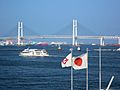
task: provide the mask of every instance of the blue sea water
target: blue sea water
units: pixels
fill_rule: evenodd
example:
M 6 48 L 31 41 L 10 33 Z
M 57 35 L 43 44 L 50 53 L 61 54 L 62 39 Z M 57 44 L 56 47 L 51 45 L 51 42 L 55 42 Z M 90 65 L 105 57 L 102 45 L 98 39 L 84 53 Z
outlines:
M 89 90 L 98 90 L 99 86 L 99 59 L 98 55 L 99 55 L 98 51 L 94 51 L 93 48 L 97 49 L 100 47 L 96 46 L 91 46 L 85 45 L 87 46 L 81 46 L 81 51 L 77 51 L 76 48 L 78 47 L 66 46 L 62 46 L 62 50 L 57 50 L 57 46 L 29 46 L 31 48 L 36 48 L 40 49 L 43 48 L 47 50 L 50 55 L 49 57 L 25 57 L 19 56 L 19 53 L 24 49 L 28 47 L 28 46 L 0 46 L 0 90 L 70 90 L 70 68 L 62 68 L 61 66 L 61 62 L 66 56 L 66 55 L 70 53 L 69 49 L 73 47 L 73 56 L 77 56 L 85 52 L 86 48 L 90 49 L 89 50 L 89 58 L 88 56 L 89 64 L 89 69 L 88 67 L 89 75 Z M 110 88 L 110 90 L 120 90 L 120 52 L 111 50 L 119 47 L 109 46 L 105 46 L 107 47 L 101 47 L 103 48 L 112 49 L 109 51 L 102 51 L 102 89 L 106 89 L 107 85 L 113 75 L 114 79 Z M 84 69 L 82 70 L 73 70 L 74 82 L 73 81 L 74 89 L 75 90 L 86 90 L 86 70 Z

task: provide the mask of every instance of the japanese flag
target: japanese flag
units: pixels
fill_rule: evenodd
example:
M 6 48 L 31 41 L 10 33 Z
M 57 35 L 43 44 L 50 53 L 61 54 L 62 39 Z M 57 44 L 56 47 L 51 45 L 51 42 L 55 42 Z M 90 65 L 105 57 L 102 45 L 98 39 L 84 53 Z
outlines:
M 88 56 L 86 52 L 85 54 L 81 54 L 83 55 L 77 57 L 73 57 L 73 65 L 72 65 L 74 69 L 78 70 L 79 69 L 83 69 L 88 68 Z
M 64 67 L 70 67 L 71 65 L 72 53 L 71 53 L 67 55 L 65 59 L 61 62 L 61 66 Z

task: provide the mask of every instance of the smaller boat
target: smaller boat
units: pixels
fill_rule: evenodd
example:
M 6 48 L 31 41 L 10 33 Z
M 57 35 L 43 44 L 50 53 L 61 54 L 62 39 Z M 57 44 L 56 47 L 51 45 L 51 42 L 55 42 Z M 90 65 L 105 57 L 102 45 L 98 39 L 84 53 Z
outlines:
M 39 46 L 48 46 L 48 42 L 40 42 L 36 44 Z
M 120 51 L 120 48 L 116 49 L 113 49 L 113 51 Z
M 80 47 L 77 47 L 77 50 L 80 51 L 81 50 Z
M 94 43 L 92 43 L 92 45 L 97 45 Z
M 120 48 L 119 48 L 117 49 L 116 50 L 116 51 L 120 51 Z
M 60 45 L 58 45 L 58 50 L 61 50 L 62 49 Z
M 42 50 L 38 49 L 32 49 L 26 48 L 28 49 L 24 49 L 20 54 L 20 56 L 49 56 L 49 55 L 45 49 L 40 49 Z

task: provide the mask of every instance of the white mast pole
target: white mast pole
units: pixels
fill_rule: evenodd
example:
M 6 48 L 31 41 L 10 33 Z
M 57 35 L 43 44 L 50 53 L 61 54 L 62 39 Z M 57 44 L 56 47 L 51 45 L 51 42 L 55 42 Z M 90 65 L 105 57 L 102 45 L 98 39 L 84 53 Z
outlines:
M 99 49 L 99 90 L 101 90 L 101 46 Z
M 72 66 L 73 66 L 72 53 L 73 49 L 70 49 L 71 53 L 71 90 L 73 90 L 73 70 Z
M 73 70 L 71 65 L 71 90 L 73 90 Z
M 88 90 L 88 47 L 86 51 L 87 51 L 87 62 L 86 75 L 86 90 Z

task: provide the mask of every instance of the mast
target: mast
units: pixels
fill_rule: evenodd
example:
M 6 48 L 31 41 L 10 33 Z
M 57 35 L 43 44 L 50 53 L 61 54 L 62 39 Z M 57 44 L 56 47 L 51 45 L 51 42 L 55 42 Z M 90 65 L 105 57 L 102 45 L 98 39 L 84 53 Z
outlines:
M 87 62 L 86 75 L 86 90 L 88 90 L 88 47 L 86 51 L 87 51 Z
M 71 53 L 71 90 L 73 90 L 73 67 L 72 69 L 73 64 L 72 55 L 73 49 L 70 49 Z
M 101 90 L 101 46 L 99 49 L 99 90 Z

